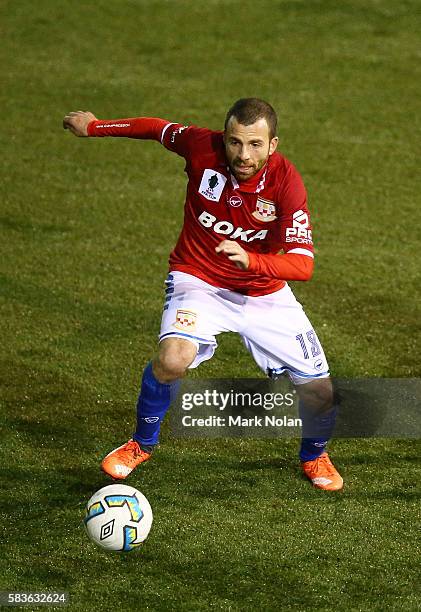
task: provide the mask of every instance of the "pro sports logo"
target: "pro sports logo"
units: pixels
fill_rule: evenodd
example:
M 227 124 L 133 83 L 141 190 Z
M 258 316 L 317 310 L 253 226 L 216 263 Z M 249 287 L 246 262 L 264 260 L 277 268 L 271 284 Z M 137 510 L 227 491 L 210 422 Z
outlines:
M 309 221 L 308 214 L 303 211 L 301 209 L 293 213 L 293 227 L 309 228 L 308 227 L 309 225 Z
M 292 218 L 292 227 L 286 228 L 286 242 L 294 242 L 302 244 L 312 244 L 312 231 L 309 227 L 309 219 L 308 214 L 304 211 L 300 209 L 300 210 L 294 212 Z

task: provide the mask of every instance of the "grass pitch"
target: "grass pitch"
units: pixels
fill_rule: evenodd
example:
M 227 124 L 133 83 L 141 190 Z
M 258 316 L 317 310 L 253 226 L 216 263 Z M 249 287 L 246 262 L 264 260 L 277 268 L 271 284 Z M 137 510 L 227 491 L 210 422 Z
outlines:
M 103 553 L 88 541 L 80 524 L 85 502 L 105 481 L 97 469 L 102 456 L 131 433 L 140 372 L 155 350 L 168 257 L 181 225 L 184 190 L 183 162 L 154 143 L 122 140 L 78 140 L 61 130 L 61 119 L 68 110 L 89 109 L 103 119 L 146 114 L 220 129 L 227 108 L 238 97 L 255 95 L 268 99 L 280 113 L 280 150 L 296 164 L 307 185 L 317 247 L 316 271 L 312 282 L 293 286 L 323 342 L 334 376 L 420 377 L 420 366 L 416 346 L 419 323 L 420 182 L 417 159 L 420 122 L 419 6 L 414 0 L 337 3 L 329 0 L 169 2 L 163 0 L 72 3 L 61 0 L 5 1 L 1 4 L 3 85 L 0 91 L 2 110 L 1 256 L 0 283 L 2 358 L 1 510 L 4 548 L 0 561 L 0 590 L 68 590 L 73 611 L 91 608 L 169 610 L 418 610 L 421 604 L 419 572 L 419 440 L 335 440 L 331 452 L 345 479 L 346 489 L 337 496 L 313 490 L 301 476 L 296 457 L 297 441 L 193 441 L 172 439 L 166 426 L 155 459 L 129 480 L 149 497 L 156 521 L 144 548 L 125 557 Z M 216 357 L 191 375 L 201 377 L 253 377 L 260 374 L 236 336 L 222 336 Z

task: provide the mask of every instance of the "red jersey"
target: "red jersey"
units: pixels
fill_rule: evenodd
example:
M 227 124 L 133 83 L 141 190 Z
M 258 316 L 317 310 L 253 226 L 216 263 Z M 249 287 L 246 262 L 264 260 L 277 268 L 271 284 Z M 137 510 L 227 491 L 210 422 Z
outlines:
M 182 156 L 186 161 L 185 171 L 188 177 L 183 228 L 169 261 L 171 271 L 177 270 L 191 274 L 213 285 L 251 296 L 263 295 L 279 290 L 287 280 L 306 280 L 311 276 L 313 261 L 313 247 L 306 193 L 301 177 L 293 165 L 278 152 L 272 154 L 263 168 L 255 175 L 246 181 L 239 183 L 231 172 L 226 158 L 222 132 L 167 122 L 160 119 L 139 118 L 91 122 L 88 127 L 89 136 L 123 136 L 159 139 L 166 148 Z M 248 270 L 241 270 L 222 253 L 217 254 L 214 249 L 223 239 L 236 240 L 248 253 L 250 261 Z

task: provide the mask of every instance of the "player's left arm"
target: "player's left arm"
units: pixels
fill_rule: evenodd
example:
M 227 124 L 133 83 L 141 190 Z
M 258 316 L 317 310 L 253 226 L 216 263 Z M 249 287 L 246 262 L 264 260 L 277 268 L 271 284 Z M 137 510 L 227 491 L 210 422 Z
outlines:
M 312 234 L 309 212 L 307 206 L 307 194 L 301 178 L 296 169 L 291 165 L 288 170 L 285 180 L 279 190 L 278 198 L 279 206 L 282 254 L 260 254 L 246 251 L 241 245 L 234 241 L 224 240 L 216 248 L 216 252 L 225 254 L 239 269 L 251 271 L 256 274 L 284 280 L 295 280 L 306 281 L 311 279 L 314 265 Z
M 301 176 L 292 164 L 288 164 L 286 175 L 279 187 L 277 197 L 280 220 L 279 226 L 282 254 L 265 254 L 249 253 L 249 269 L 255 273 L 285 280 L 309 281 L 312 277 L 314 265 L 314 254 L 312 236 L 312 230 L 309 211 L 307 205 L 307 194 Z
M 249 270 L 261 275 L 277 278 L 284 280 L 310 280 L 313 270 L 313 258 L 305 254 L 295 252 L 291 252 L 283 254 L 264 254 L 262 255 L 251 252 L 247 252 L 241 245 L 234 241 L 228 240 L 224 240 L 214 249 L 218 253 L 224 253 L 240 270 Z

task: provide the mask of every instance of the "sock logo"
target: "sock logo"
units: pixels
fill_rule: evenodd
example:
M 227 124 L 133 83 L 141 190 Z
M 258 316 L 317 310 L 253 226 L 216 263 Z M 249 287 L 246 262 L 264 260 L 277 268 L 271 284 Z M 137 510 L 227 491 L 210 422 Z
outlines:
M 147 423 L 155 423 L 160 420 L 158 416 L 153 416 L 155 417 L 141 417 L 141 420 L 143 420 Z

